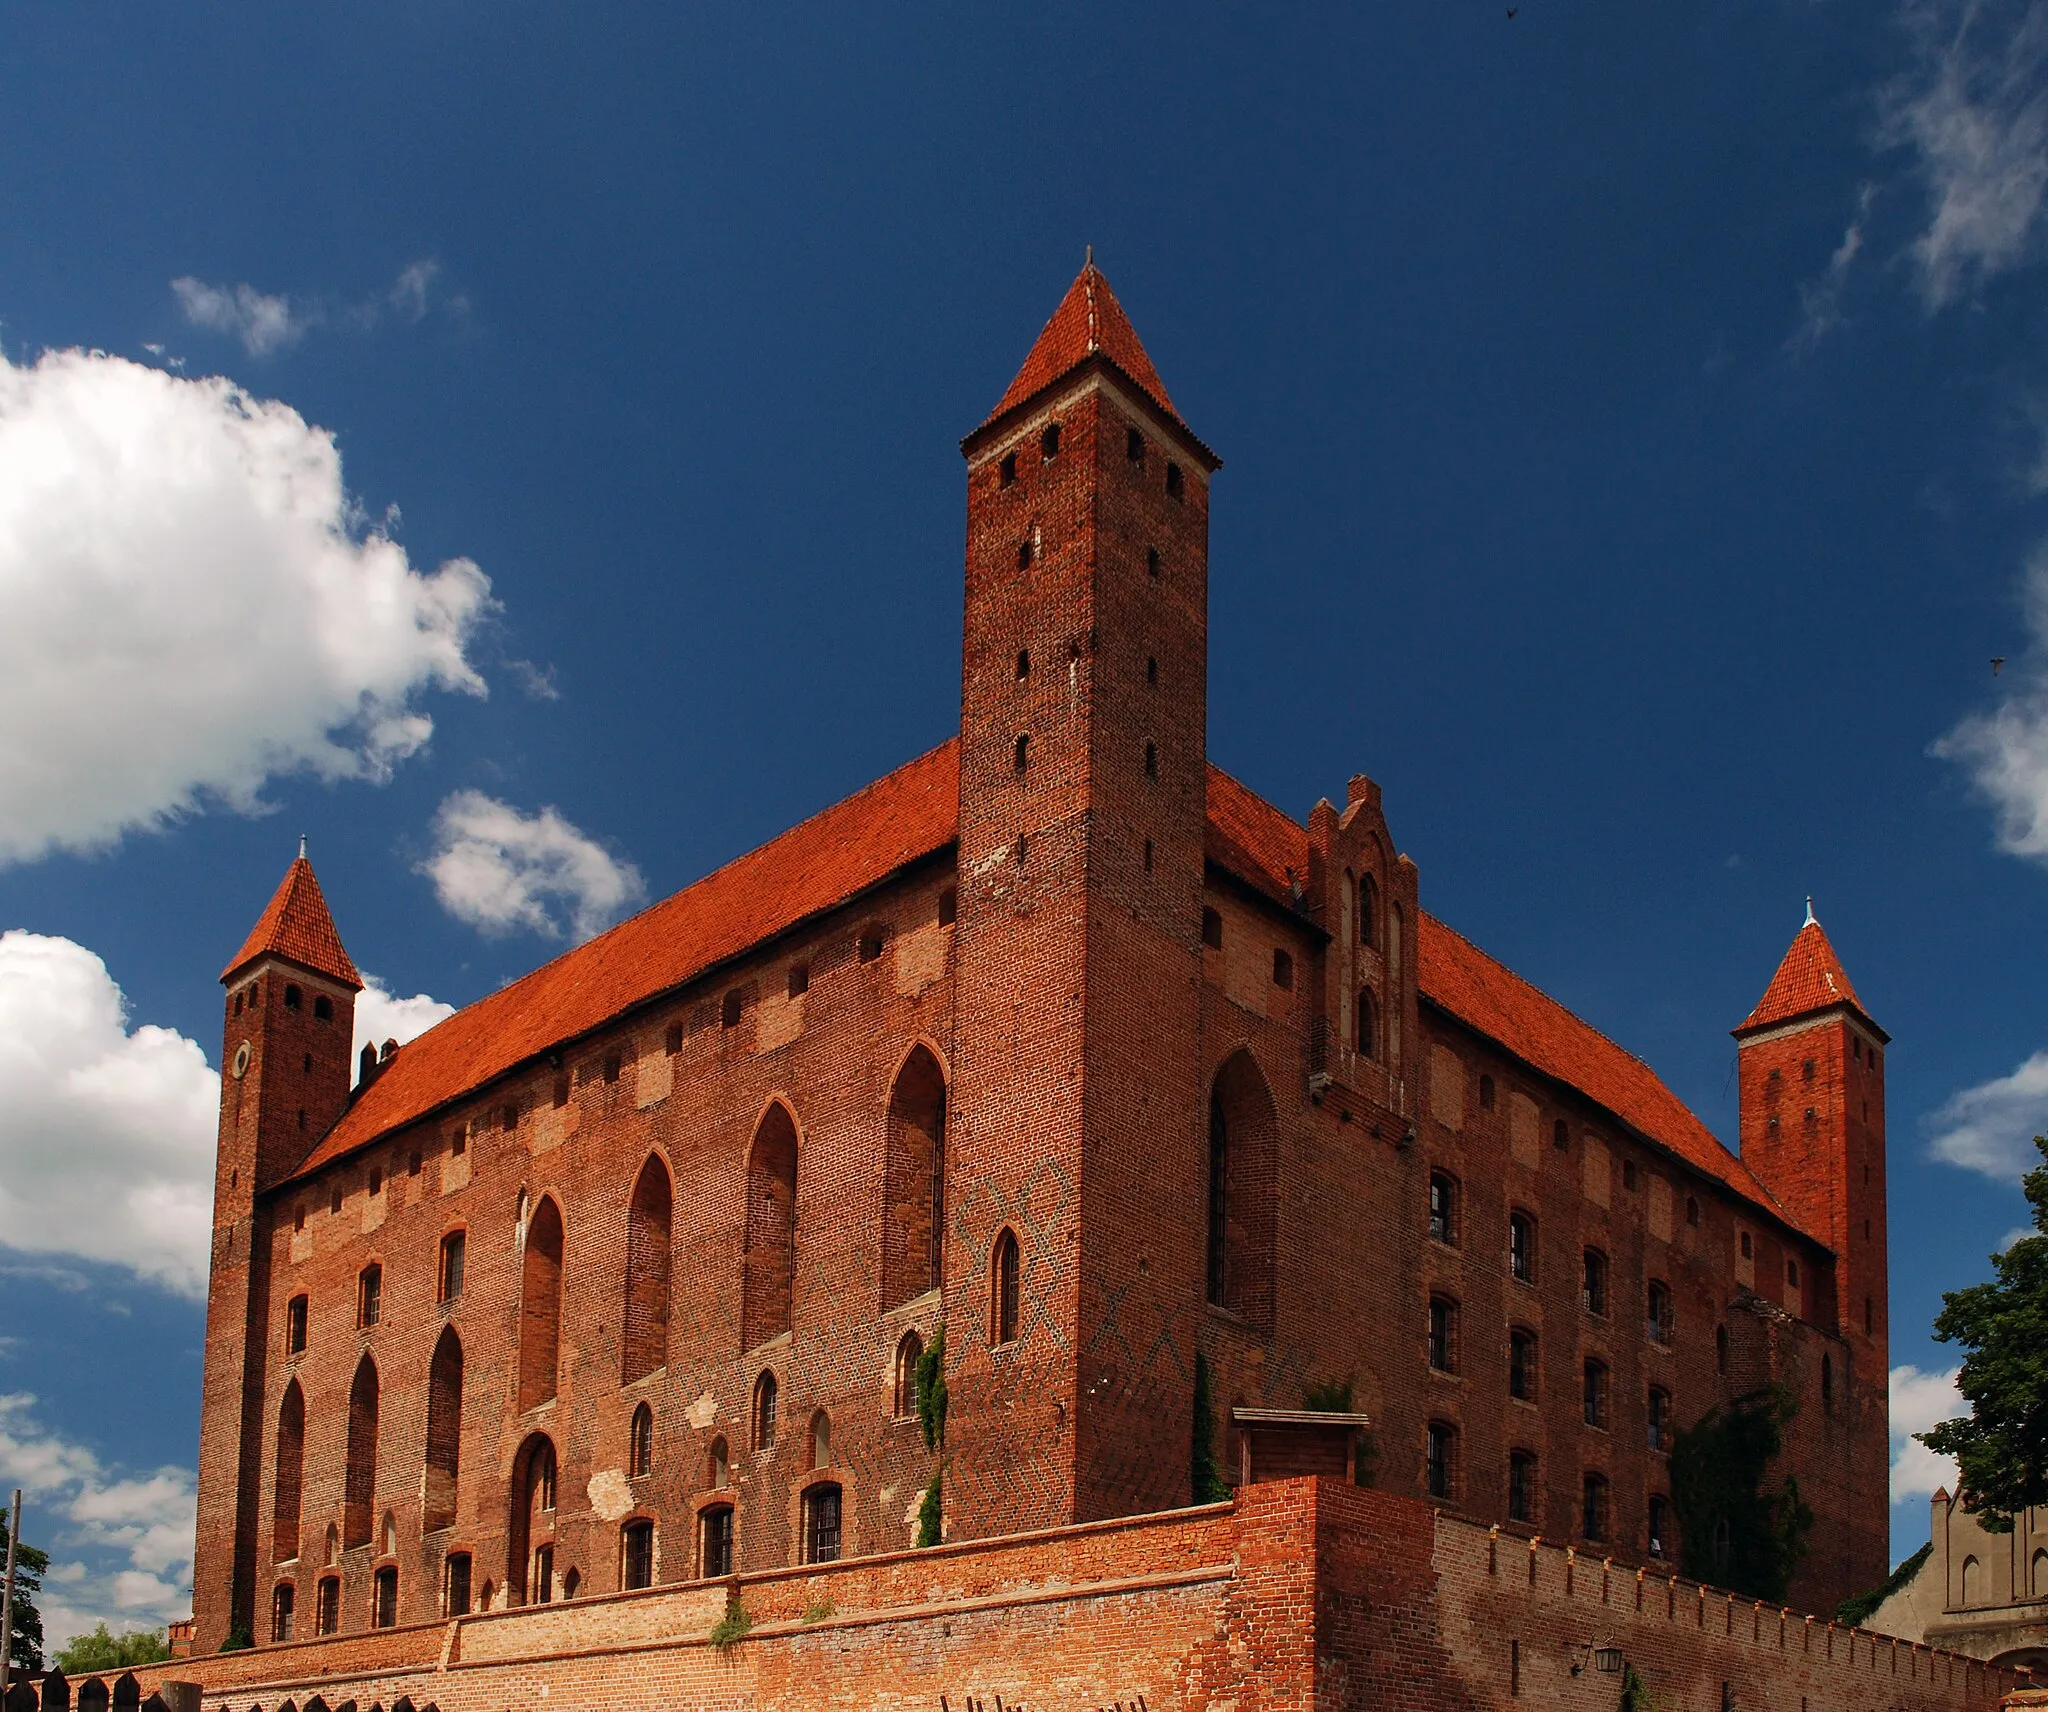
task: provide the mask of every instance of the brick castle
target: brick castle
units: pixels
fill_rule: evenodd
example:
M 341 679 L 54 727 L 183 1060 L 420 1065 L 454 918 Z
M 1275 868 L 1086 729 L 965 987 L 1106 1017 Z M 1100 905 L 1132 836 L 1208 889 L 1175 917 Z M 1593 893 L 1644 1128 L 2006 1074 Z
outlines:
M 1888 1442 L 1883 1033 L 1811 916 L 1740 1029 L 1741 1156 L 1727 1151 L 1645 1065 L 1431 916 L 1368 778 L 1297 822 L 1209 763 L 1204 746 L 1211 452 L 1183 421 L 1114 295 L 1092 263 L 1073 284 L 990 417 L 967 437 L 966 597 L 960 733 L 857 794 L 398 1048 L 350 1062 L 357 973 L 302 857 L 228 967 L 194 1578 L 197 1651 L 370 1631 L 906 1551 L 940 1464 L 945 1548 L 1189 1506 L 1199 1359 L 1222 1473 L 1342 1471 L 1475 1523 L 1668 1577 L 1680 1547 L 1667 1467 L 1672 1434 L 1719 1403 L 1777 1381 L 1799 1402 L 1782 1459 L 1816 1515 L 1793 1598 L 1821 1611 L 1886 1574 Z M 950 1407 L 942 1454 L 917 1421 L 915 1366 L 942 1331 Z

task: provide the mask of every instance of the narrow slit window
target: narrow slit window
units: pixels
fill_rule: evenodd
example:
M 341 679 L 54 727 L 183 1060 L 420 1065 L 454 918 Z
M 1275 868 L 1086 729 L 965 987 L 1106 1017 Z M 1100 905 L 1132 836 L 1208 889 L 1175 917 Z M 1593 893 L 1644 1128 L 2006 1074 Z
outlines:
M 1283 948 L 1276 948 L 1273 954 L 1273 985 L 1284 991 L 1291 991 L 1294 983 L 1294 968 L 1293 959 L 1290 952 Z
M 288 1304 L 286 1340 L 288 1353 L 294 1355 L 303 1353 L 307 1346 L 308 1297 L 303 1294 L 291 1298 Z
M 1157 580 L 1163 577 L 1161 555 L 1156 547 L 1150 547 L 1147 551 L 1147 571 L 1150 578 Z
M 1016 482 L 1018 466 L 1015 452 L 1004 455 L 999 464 L 999 486 L 1006 489 Z
M 1156 744 L 1148 741 L 1144 748 L 1144 769 L 1146 778 L 1154 780 L 1158 779 L 1158 753 Z
M 1030 738 L 1028 734 L 1019 734 L 1015 740 L 1013 748 L 1013 771 L 1020 779 L 1028 774 L 1030 763 Z
M 1041 456 L 1044 461 L 1050 462 L 1057 458 L 1060 449 L 1061 437 L 1061 428 L 1058 423 L 1047 425 L 1041 436 Z
M 1019 683 L 1028 681 L 1031 671 L 1030 655 L 1028 650 L 1020 650 L 1016 656 L 1015 671 L 1015 678 Z
M 1165 489 L 1167 496 L 1171 499 L 1178 500 L 1183 497 L 1184 479 L 1182 468 L 1178 463 L 1170 461 L 1166 466 Z
M 1126 444 L 1126 459 L 1133 464 L 1142 465 L 1145 455 L 1145 438 L 1137 428 L 1127 429 Z
M 1002 1345 L 1015 1341 L 1019 1334 L 1020 1310 L 1020 1265 L 1017 1238 L 1006 1228 L 998 1237 L 991 1266 L 991 1344 Z

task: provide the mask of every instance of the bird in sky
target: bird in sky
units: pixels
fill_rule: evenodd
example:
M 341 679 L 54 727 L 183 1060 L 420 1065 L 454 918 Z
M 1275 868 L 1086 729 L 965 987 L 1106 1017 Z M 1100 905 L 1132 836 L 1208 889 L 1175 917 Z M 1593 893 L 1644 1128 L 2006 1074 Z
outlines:
M 2005 662 L 2004 657 L 1993 657 L 1991 660 L 1991 666 L 1994 677 L 1999 675 L 2002 667 Z

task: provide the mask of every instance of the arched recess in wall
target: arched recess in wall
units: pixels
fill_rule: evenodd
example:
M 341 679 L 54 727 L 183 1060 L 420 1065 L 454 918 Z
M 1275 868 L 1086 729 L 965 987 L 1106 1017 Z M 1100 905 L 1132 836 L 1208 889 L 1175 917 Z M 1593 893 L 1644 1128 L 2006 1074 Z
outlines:
M 1249 1049 L 1239 1049 L 1220 1068 L 1211 1086 L 1208 1188 L 1208 1299 L 1260 1328 L 1270 1327 L 1274 1305 L 1274 1251 L 1277 1221 L 1278 1121 L 1268 1084 Z
M 743 1269 L 742 1344 L 747 1350 L 791 1329 L 793 1284 L 796 1253 L 796 1198 L 799 1144 L 795 1122 L 788 1108 L 778 1101 L 771 1103 L 758 1124 L 748 1155 Z
M 533 1433 L 522 1443 L 513 1463 L 507 1537 L 508 1554 L 506 1580 L 510 1601 L 514 1606 L 546 1602 L 552 1597 L 553 1553 L 555 1534 L 557 1464 L 555 1447 L 547 1434 Z
M 519 1374 L 518 1407 L 523 1412 L 555 1397 L 557 1389 L 563 1250 L 563 1221 L 553 1196 L 542 1196 L 528 1221 L 523 1259 L 518 1370 Z
M 464 1357 L 461 1342 L 453 1326 L 444 1327 L 433 1353 L 429 1371 L 422 1529 L 431 1532 L 454 1525 L 458 1491 Z
M 273 1553 L 277 1562 L 291 1561 L 299 1556 L 305 1432 L 305 1407 L 302 1389 L 295 1377 L 287 1386 L 279 1408 L 274 1469 Z
M 930 1049 L 920 1043 L 906 1056 L 893 1085 L 886 1120 L 882 1246 L 882 1308 L 892 1308 L 940 1285 L 944 1222 L 944 1156 L 947 1089 L 941 1065 Z
M 672 1277 L 672 1184 L 667 1165 L 658 1155 L 651 1155 L 643 1164 L 628 1207 L 622 1338 L 622 1383 L 632 1383 L 666 1365 Z
M 379 1418 L 379 1378 L 373 1359 L 366 1352 L 358 1363 L 350 1391 L 345 1456 L 342 1546 L 351 1547 L 368 1544 L 372 1538 Z
M 1983 1578 L 1980 1563 L 1973 1554 L 1964 1558 L 1961 1571 L 1961 1604 L 1963 1608 L 1972 1608 L 1981 1602 L 1983 1590 Z

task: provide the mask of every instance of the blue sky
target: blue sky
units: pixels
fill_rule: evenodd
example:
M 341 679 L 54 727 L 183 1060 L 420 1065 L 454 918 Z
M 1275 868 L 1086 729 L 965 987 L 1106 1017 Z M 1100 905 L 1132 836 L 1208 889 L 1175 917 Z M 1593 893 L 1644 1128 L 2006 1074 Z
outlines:
M 944 738 L 957 716 L 963 434 L 986 414 L 1092 243 L 1181 408 L 1226 460 L 1214 499 L 1211 751 L 1295 814 L 1369 771 L 1433 910 L 1651 1062 L 1725 1139 L 1733 1134 L 1732 1028 L 1759 995 L 1811 895 L 1868 1007 L 1891 1031 L 1894 1353 L 1901 1422 L 1939 1418 L 1951 1356 L 1924 1335 L 1942 1291 L 1975 1280 L 2024 1213 L 2016 1175 L 2048 1112 L 2048 535 L 2048 3 L 1467 4 L 1307 8 L 490 8 L 416 2 L 345 10 L 12 8 L 0 83 L 0 1306 L 0 1476 L 31 1484 L 30 1534 L 57 1553 L 51 1630 L 171 1615 L 186 1588 L 219 971 L 305 833 L 350 951 L 380 982 L 379 1033 L 419 1027 Z M 1894 1546 L 1918 1544 L 1934 1470 L 1907 1455 Z

